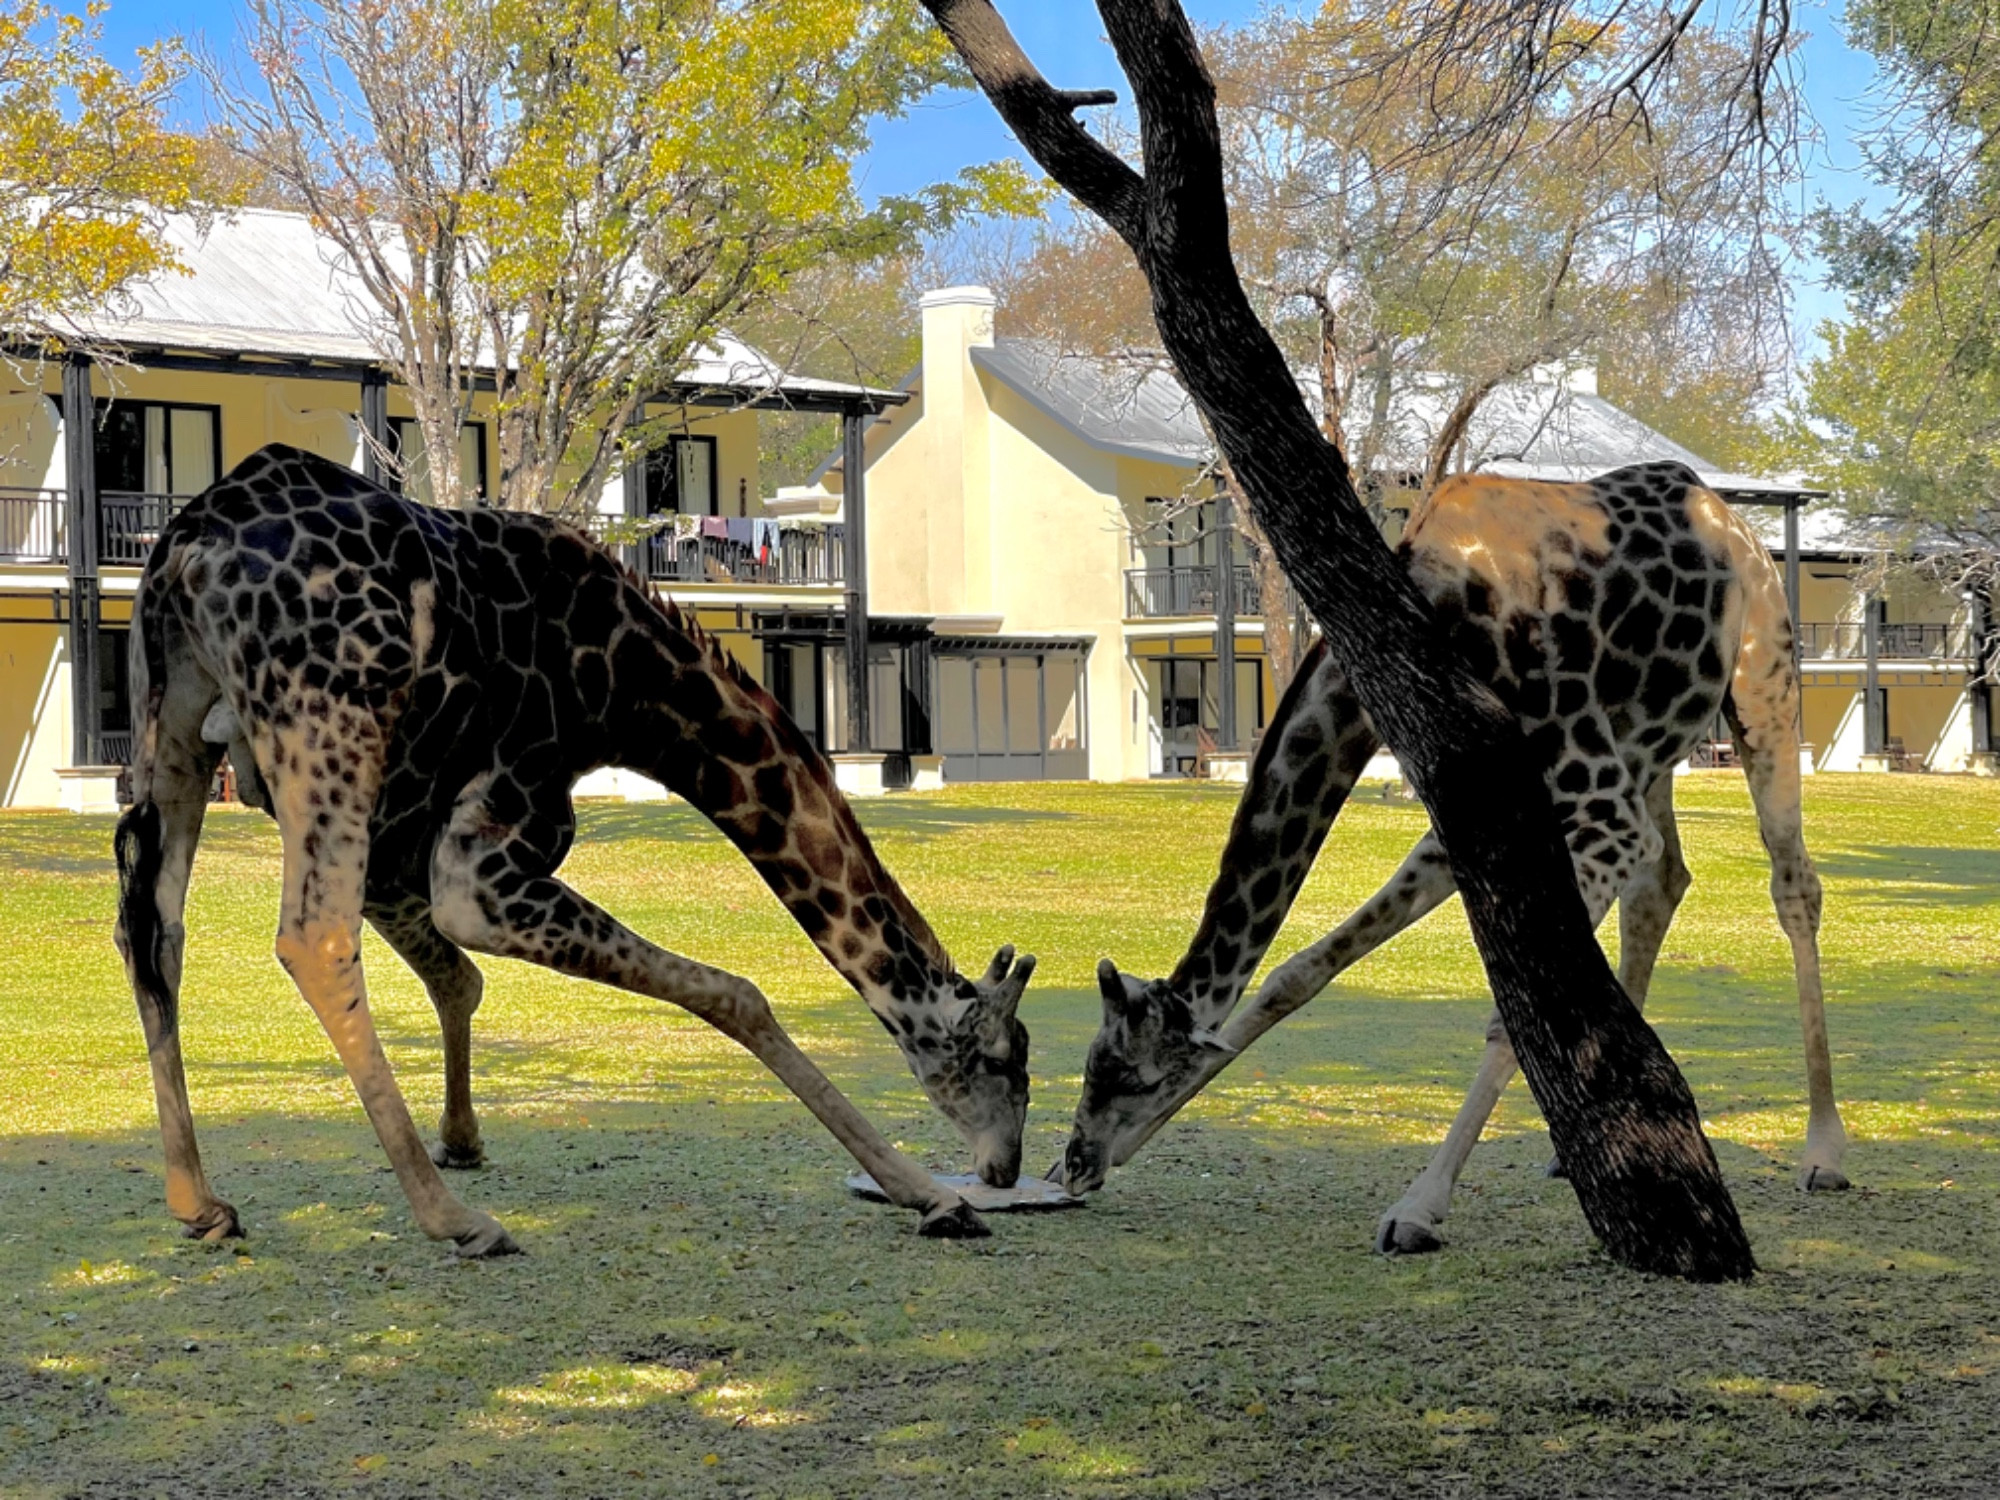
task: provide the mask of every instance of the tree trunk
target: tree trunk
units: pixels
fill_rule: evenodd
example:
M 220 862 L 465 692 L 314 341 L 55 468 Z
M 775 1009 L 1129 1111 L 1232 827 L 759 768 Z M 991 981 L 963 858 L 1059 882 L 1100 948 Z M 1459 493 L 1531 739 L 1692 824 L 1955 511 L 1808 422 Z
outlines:
M 1361 701 L 1427 805 L 1453 869 L 1502 1017 L 1590 1225 L 1613 1256 L 1631 1267 L 1705 1280 L 1748 1277 L 1755 1263 L 1684 1079 L 1623 992 L 1595 940 L 1541 774 L 1514 716 L 1446 645 L 1431 609 L 1365 515 L 1341 456 L 1316 428 L 1291 371 L 1251 307 L 1231 257 L 1213 88 L 1178 0 L 1098 0 L 1110 39 L 1137 97 L 1145 176 L 1093 139 L 1071 113 L 1082 104 L 1109 102 L 1104 91 L 1058 92 L 1034 69 L 987 0 L 924 0 L 1016 136 L 1050 174 L 1129 243 L 1150 283 L 1161 338 L 1247 494 L 1254 516 L 1310 608 Z

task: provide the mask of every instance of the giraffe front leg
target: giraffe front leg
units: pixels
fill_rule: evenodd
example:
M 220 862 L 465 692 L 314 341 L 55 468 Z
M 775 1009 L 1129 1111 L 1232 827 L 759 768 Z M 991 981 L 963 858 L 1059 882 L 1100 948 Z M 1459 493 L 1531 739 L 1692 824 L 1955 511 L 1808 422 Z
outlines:
M 445 1095 L 438 1142 L 429 1150 L 432 1161 L 442 1169 L 471 1170 L 488 1164 L 478 1119 L 472 1103 L 470 1077 L 471 1022 L 483 996 L 483 975 L 464 952 L 437 930 L 426 899 L 407 897 L 394 903 L 369 904 L 368 919 L 382 937 L 422 981 L 438 1015 L 443 1042 Z
M 1382 1254 L 1417 1254 L 1435 1252 L 1444 1246 L 1438 1229 L 1447 1216 L 1456 1183 L 1491 1114 L 1519 1066 L 1496 1009 L 1488 1024 L 1486 1049 L 1472 1085 L 1445 1138 L 1422 1173 L 1378 1222 L 1375 1247 Z
M 896 1205 L 920 1212 L 919 1234 L 937 1238 L 983 1237 L 990 1232 L 967 1203 L 918 1164 L 891 1146 L 781 1028 L 762 993 L 748 980 L 662 949 L 642 938 L 565 883 L 530 869 L 541 841 L 487 840 L 490 817 L 482 808 L 464 807 L 440 840 L 433 859 L 432 888 L 434 919 L 447 938 L 475 951 L 514 958 L 679 1005 L 749 1050 L 818 1118 Z M 518 853 L 524 867 L 488 869 L 491 856 L 510 866 Z
M 374 1027 L 366 993 L 360 945 L 368 848 L 368 815 L 379 780 L 382 753 L 359 715 L 339 714 L 305 735 L 302 755 L 259 754 L 283 840 L 283 899 L 275 953 L 335 1046 L 422 1231 L 433 1239 L 450 1240 L 462 1257 L 514 1254 L 519 1248 L 496 1219 L 463 1203 L 446 1187 L 418 1133 Z

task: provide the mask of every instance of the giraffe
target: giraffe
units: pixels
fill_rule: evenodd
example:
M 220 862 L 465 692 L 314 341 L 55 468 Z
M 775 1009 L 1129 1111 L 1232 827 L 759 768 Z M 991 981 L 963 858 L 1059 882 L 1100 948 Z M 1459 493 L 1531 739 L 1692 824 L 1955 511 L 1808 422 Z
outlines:
M 822 758 L 777 704 L 716 644 L 581 534 L 545 518 L 513 512 L 436 510 L 388 493 L 335 463 L 276 444 L 251 456 L 166 526 L 142 575 L 133 612 L 134 800 L 115 834 L 122 890 L 117 932 L 145 1032 L 163 1135 L 168 1208 L 195 1238 L 239 1235 L 237 1212 L 210 1189 L 196 1146 L 178 1032 L 186 892 L 214 766 L 228 753 L 246 798 L 276 819 L 284 857 L 277 957 L 333 1041 L 423 1231 L 471 1257 L 514 1250 L 508 1231 L 445 1187 L 438 1165 L 474 1165 L 483 1152 L 470 1094 L 470 1025 L 483 985 L 467 951 L 525 960 L 680 1005 L 756 1055 L 932 1237 L 982 1236 L 986 1228 L 958 1195 L 892 1148 L 789 1038 L 750 981 L 654 946 L 554 876 L 574 837 L 571 785 L 588 768 L 613 763 L 653 775 L 704 813 L 743 852 L 801 927 L 889 1030 L 925 1091 L 971 1145 L 979 1175 L 996 1186 L 1016 1181 L 1028 1092 L 1027 1033 L 1015 1014 L 1035 961 L 1003 947 L 981 979 L 966 979 L 874 851 Z M 423 980 L 443 1028 L 447 1099 L 436 1153 L 422 1144 L 371 1023 L 359 950 L 364 917 Z
M 1621 983 L 1642 1008 L 1660 947 L 1690 881 L 1673 812 L 1673 769 L 1719 710 L 1729 716 L 1772 868 L 1771 895 L 1794 960 L 1806 1055 L 1810 1121 L 1798 1180 L 1807 1191 L 1840 1190 L 1846 1137 L 1834 1098 L 1817 948 L 1822 889 L 1803 841 L 1794 635 L 1780 577 L 1748 525 L 1679 463 L 1623 468 L 1585 484 L 1530 483 L 1476 475 L 1448 479 L 1412 519 L 1398 550 L 1453 641 L 1518 715 L 1542 764 L 1593 924 L 1619 903 Z M 1073 1193 L 1092 1190 L 1256 1038 L 1314 997 L 1340 972 L 1445 901 L 1455 884 L 1435 831 L 1425 833 L 1384 887 L 1334 931 L 1279 965 L 1247 1006 L 1237 1003 L 1284 919 L 1346 797 L 1380 740 L 1321 641 L 1307 657 L 1264 734 L 1191 947 L 1168 979 L 1142 983 L 1100 962 L 1103 1027 L 1091 1046 L 1071 1140 L 1056 1171 Z M 1386 1253 L 1435 1251 L 1457 1177 L 1517 1063 L 1496 1011 L 1471 1091 L 1429 1165 L 1377 1225 L 1376 1247 Z

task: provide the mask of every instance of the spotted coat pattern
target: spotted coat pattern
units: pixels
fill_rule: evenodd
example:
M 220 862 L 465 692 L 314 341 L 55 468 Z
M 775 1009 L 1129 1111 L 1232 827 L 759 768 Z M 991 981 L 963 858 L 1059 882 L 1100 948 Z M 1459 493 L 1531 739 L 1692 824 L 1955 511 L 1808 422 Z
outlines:
M 978 1232 L 977 1221 L 948 1190 L 889 1148 L 779 1028 L 754 985 L 653 946 L 554 876 L 576 833 L 569 791 L 579 774 L 609 764 L 652 775 L 703 812 L 739 848 L 832 965 L 855 986 L 894 1038 L 927 1092 L 971 1143 L 982 1176 L 1013 1182 L 1027 1095 L 1027 1037 L 1014 1012 L 1034 962 L 1005 949 L 981 980 L 966 979 L 870 845 L 823 759 L 774 701 L 715 644 L 582 535 L 550 519 L 515 512 L 436 510 L 384 492 L 342 466 L 274 446 L 254 455 L 167 526 L 142 577 L 134 613 L 135 803 L 119 834 L 127 881 L 121 932 L 152 1049 L 172 1051 L 171 1067 L 154 1067 L 168 1144 L 170 1203 L 195 1233 L 233 1233 L 236 1219 L 200 1178 L 178 1065 L 177 1006 L 181 908 L 209 772 L 226 750 L 246 795 L 279 822 L 286 866 L 278 954 L 339 1048 L 424 1228 L 478 1254 L 511 1247 L 499 1225 L 456 1202 L 433 1167 L 477 1163 L 483 1152 L 469 1089 L 469 1024 L 482 984 L 464 949 L 516 957 L 681 1004 L 751 1049 L 790 1086 L 900 1202 L 925 1210 L 930 1233 Z M 446 1035 L 447 1104 L 438 1151 L 422 1153 L 367 1017 L 357 941 L 364 916 L 427 983 Z
M 1672 815 L 1672 772 L 1720 711 L 1730 718 L 1772 862 L 1774 905 L 1794 953 L 1805 1033 L 1812 1115 L 1802 1176 L 1809 1187 L 1838 1187 L 1845 1137 L 1831 1093 L 1816 943 L 1821 888 L 1801 838 L 1797 690 L 1791 623 L 1781 583 L 1756 535 L 1683 465 L 1653 464 L 1619 470 L 1586 484 L 1559 486 L 1466 475 L 1446 482 L 1410 522 L 1400 552 L 1456 650 L 1518 715 L 1542 766 L 1592 921 L 1621 905 L 1621 980 L 1642 1006 L 1660 944 L 1689 881 Z M 1238 1006 L 1358 775 L 1381 741 L 1322 644 L 1309 654 L 1264 735 L 1193 942 L 1170 977 L 1146 984 L 1100 964 L 1105 1021 L 1088 1059 L 1074 1130 L 1061 1170 L 1073 1191 L 1095 1187 L 1250 1042 L 1316 995 L 1335 975 L 1445 900 L 1455 887 L 1436 835 L 1422 838 L 1387 885 L 1338 929 L 1275 969 L 1251 1004 Z M 1440 1154 L 1378 1231 L 1383 1249 L 1433 1249 L 1454 1179 L 1515 1065 L 1496 1013 L 1481 1074 Z

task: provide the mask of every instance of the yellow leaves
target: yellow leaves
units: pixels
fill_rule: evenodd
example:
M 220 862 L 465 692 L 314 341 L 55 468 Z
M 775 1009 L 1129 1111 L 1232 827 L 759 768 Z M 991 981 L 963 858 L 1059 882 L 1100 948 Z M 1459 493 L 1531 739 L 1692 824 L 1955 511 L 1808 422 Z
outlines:
M 203 176 L 195 141 L 165 129 L 161 107 L 186 68 L 179 46 L 167 42 L 141 51 L 135 71 L 124 74 L 96 54 L 102 36 L 94 7 L 86 17 L 58 16 L 44 0 L 0 0 L 0 268 L 0 321 L 30 327 L 93 311 L 132 281 L 179 267 L 159 234 L 159 214 L 195 206 Z

